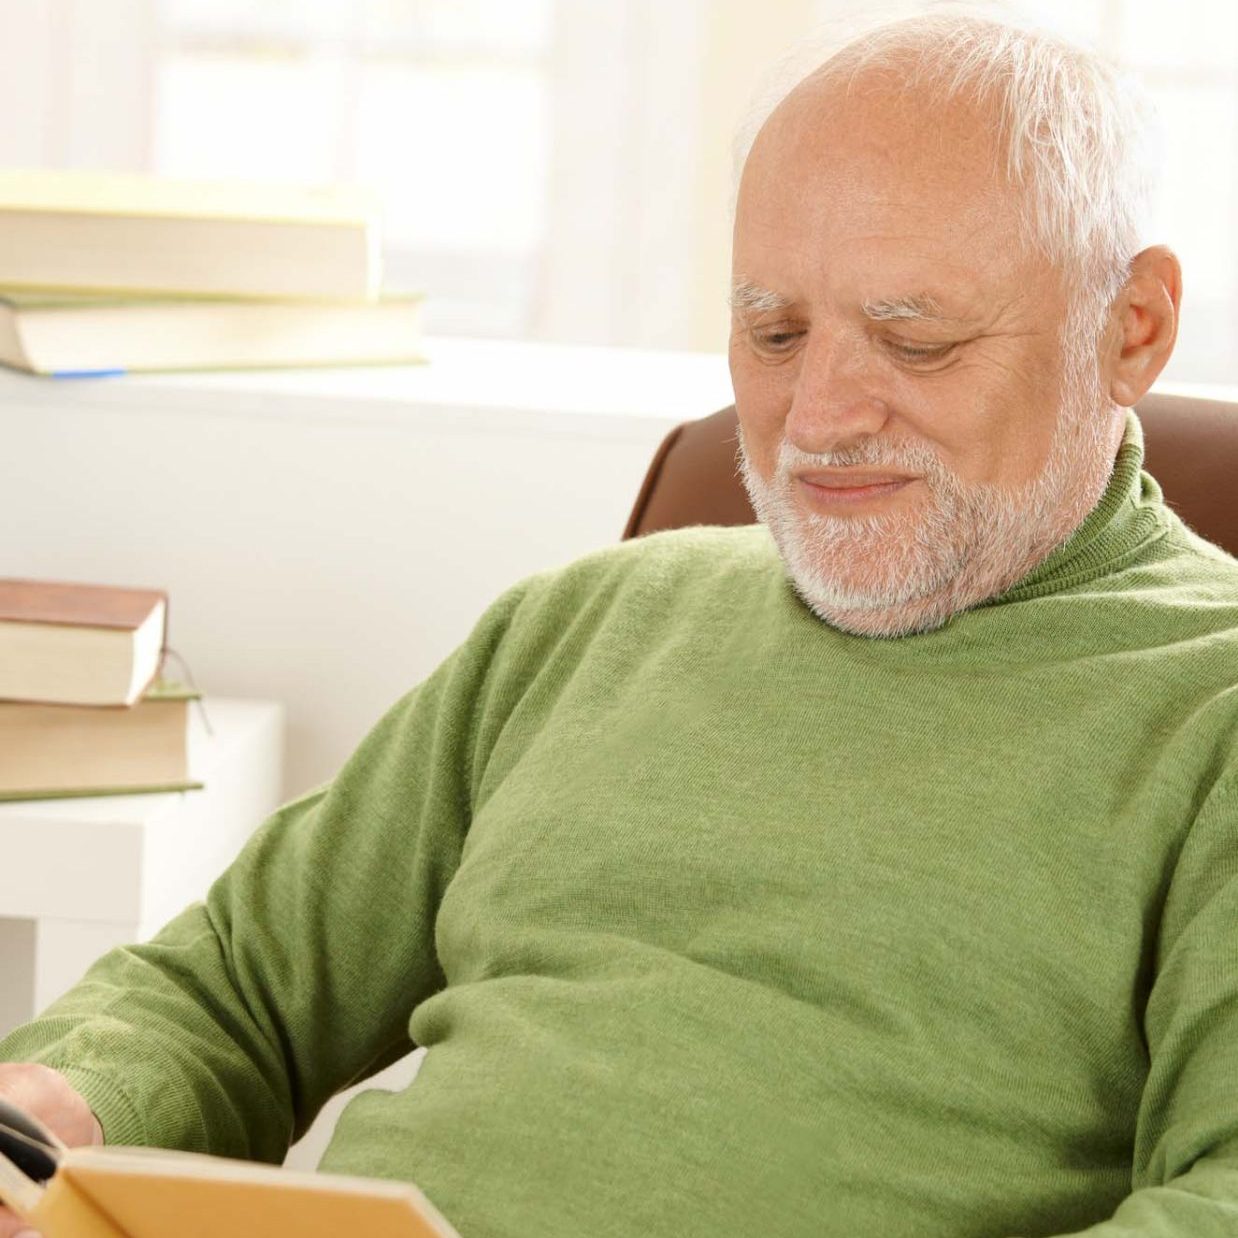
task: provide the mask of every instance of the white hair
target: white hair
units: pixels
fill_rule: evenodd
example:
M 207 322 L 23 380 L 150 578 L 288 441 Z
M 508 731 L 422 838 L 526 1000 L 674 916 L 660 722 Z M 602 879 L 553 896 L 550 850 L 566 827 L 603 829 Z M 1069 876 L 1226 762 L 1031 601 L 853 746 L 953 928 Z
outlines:
M 807 77 L 852 79 L 870 68 L 896 71 L 907 90 L 927 89 L 943 99 L 968 98 L 996 106 L 1009 182 L 1023 190 L 1023 238 L 1067 274 L 1077 294 L 1079 315 L 1095 325 L 1129 275 L 1129 263 L 1145 243 L 1158 140 L 1152 109 L 1144 91 L 1098 53 L 1045 28 L 1043 17 L 1028 17 L 1003 4 L 935 4 L 912 15 L 851 28 L 841 41 L 836 29 L 824 47 L 819 34 L 784 60 L 737 134 L 736 159 L 738 173 L 766 119 L 798 83 Z

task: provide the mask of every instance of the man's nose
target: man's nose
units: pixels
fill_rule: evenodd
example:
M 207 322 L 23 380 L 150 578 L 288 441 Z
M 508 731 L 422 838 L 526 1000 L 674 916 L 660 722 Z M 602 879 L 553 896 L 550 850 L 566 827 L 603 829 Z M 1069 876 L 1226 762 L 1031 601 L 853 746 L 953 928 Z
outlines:
M 875 378 L 861 342 L 823 333 L 807 343 L 797 377 L 796 387 L 784 429 L 785 439 L 805 452 L 819 453 L 846 449 L 881 431 L 889 417 L 889 407 L 875 390 Z

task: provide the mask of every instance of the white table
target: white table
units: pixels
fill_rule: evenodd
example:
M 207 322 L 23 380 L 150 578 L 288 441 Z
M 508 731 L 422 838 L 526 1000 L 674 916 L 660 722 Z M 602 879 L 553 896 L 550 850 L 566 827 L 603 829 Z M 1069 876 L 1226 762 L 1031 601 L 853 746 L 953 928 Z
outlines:
M 205 703 L 214 736 L 207 736 L 195 709 L 191 710 L 190 771 L 207 789 L 188 793 L 0 803 L 0 1034 L 30 1018 L 77 981 L 90 963 L 110 947 L 147 938 L 188 903 L 201 898 L 254 830 L 281 801 L 284 707 L 271 702 L 211 699 Z

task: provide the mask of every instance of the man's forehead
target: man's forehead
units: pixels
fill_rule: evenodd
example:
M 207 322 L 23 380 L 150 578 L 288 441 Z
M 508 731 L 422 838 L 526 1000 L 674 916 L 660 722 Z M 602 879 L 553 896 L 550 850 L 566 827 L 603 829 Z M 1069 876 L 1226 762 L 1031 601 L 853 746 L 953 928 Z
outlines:
M 1003 110 L 999 98 L 945 87 L 940 83 L 889 64 L 878 64 L 855 71 L 810 74 L 786 95 L 758 131 L 748 155 L 773 163 L 779 174 L 817 166 L 828 171 L 842 159 L 859 159 L 869 166 L 915 170 L 915 175 L 929 175 L 947 184 L 963 179 L 1006 185 L 1001 134 Z
M 1021 193 L 1000 175 L 988 116 L 979 106 L 933 106 L 899 92 L 838 91 L 837 85 L 807 83 L 787 98 L 759 135 L 740 181 L 735 222 L 735 271 L 744 273 L 758 291 L 739 290 L 739 308 L 752 307 L 766 290 L 791 296 L 790 282 L 805 292 L 825 282 L 871 306 L 873 318 L 929 321 L 987 316 L 990 300 L 1008 296 L 1025 276 L 1023 245 L 1015 243 L 1026 208 Z

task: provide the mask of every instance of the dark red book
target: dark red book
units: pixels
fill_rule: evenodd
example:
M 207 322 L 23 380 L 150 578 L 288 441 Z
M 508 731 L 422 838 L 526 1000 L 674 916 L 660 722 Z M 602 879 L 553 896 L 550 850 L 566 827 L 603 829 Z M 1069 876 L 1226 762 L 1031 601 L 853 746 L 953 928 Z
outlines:
M 163 591 L 70 583 L 0 579 L 0 700 L 93 706 L 127 706 L 134 703 L 159 671 L 166 634 L 167 596 Z

